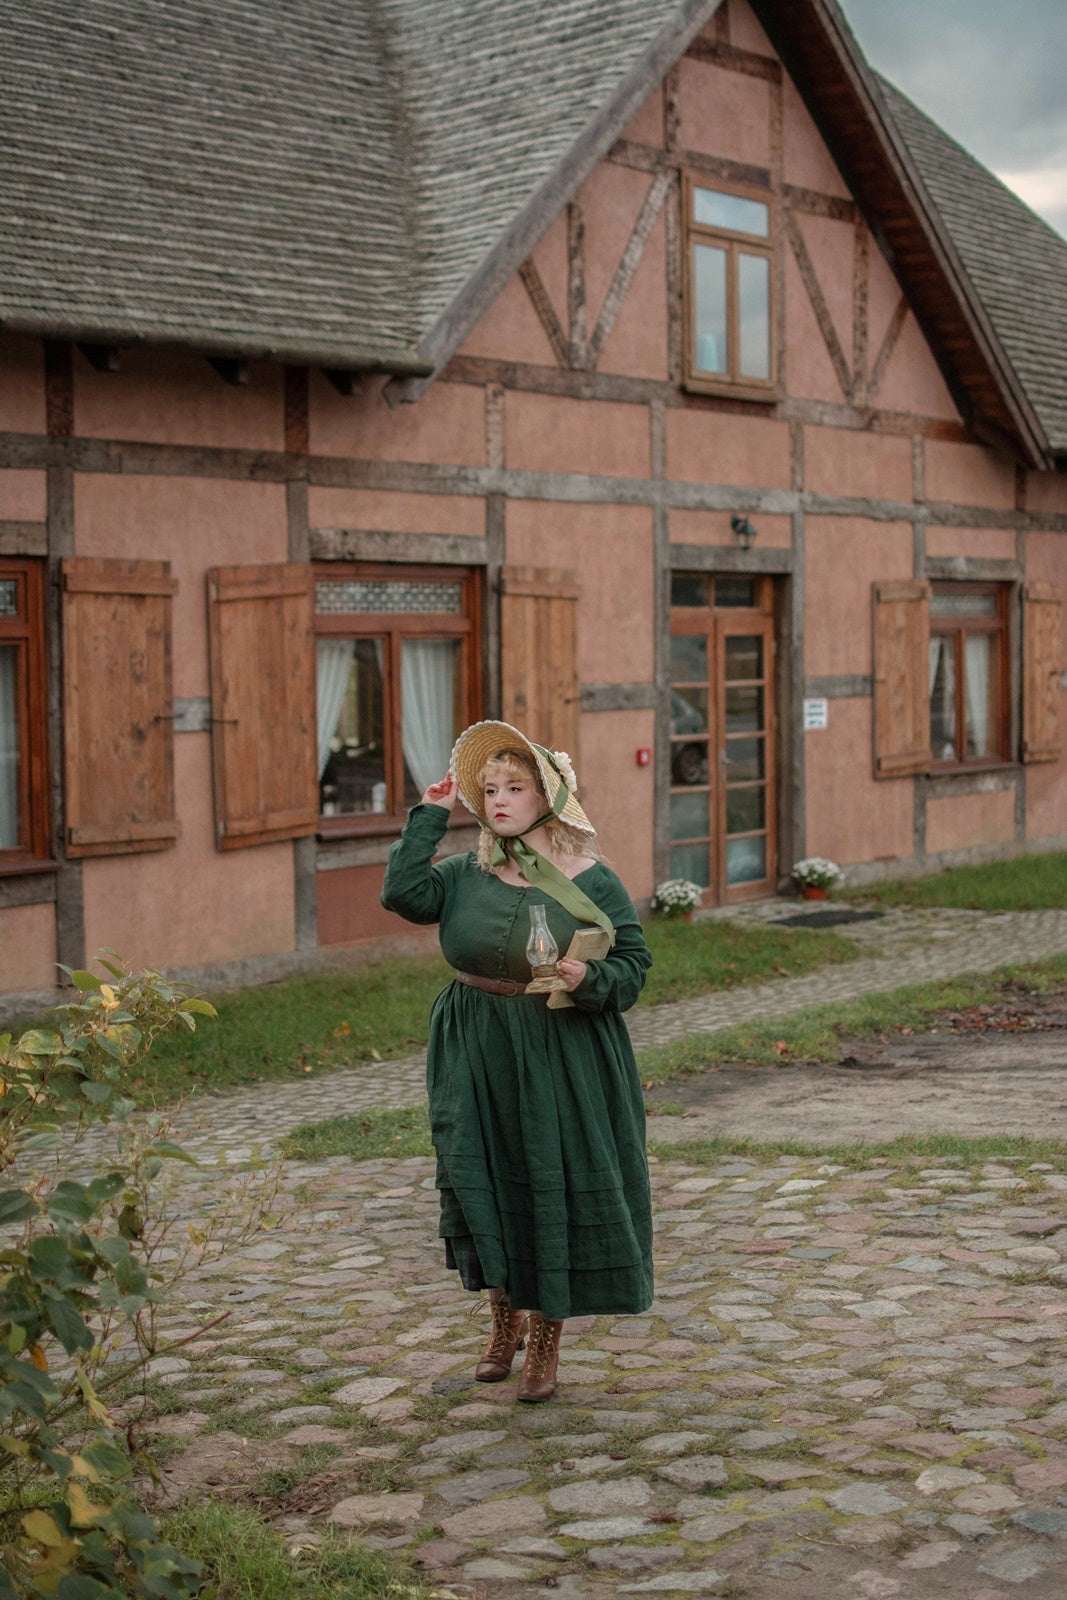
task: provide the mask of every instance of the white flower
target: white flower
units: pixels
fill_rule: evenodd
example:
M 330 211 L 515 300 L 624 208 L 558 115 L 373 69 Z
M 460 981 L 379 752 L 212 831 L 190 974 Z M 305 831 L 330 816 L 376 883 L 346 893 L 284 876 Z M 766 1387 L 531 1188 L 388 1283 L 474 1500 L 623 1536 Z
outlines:
M 702 892 L 699 885 L 689 880 L 679 879 L 666 880 L 657 886 L 651 903 L 652 909 L 670 915 L 690 910 L 699 905 Z
M 552 759 L 569 790 L 573 793 L 577 790 L 578 782 L 570 756 L 566 751 L 551 751 Z
M 828 888 L 842 877 L 841 867 L 826 858 L 814 857 L 804 859 L 794 864 L 791 870 L 792 877 L 800 886 Z

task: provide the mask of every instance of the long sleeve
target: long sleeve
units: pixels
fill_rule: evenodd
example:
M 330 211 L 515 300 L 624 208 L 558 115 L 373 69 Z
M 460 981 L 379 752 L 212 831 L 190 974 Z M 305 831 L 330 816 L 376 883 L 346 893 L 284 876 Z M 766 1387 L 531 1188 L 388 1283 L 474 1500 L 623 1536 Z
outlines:
M 432 865 L 432 857 L 448 826 L 449 812 L 445 807 L 420 803 L 411 809 L 400 838 L 390 849 L 381 898 L 382 906 L 415 924 L 433 924 L 440 920 L 447 889 L 445 874 Z
M 571 994 L 575 1007 L 588 1012 L 625 1011 L 635 1004 L 643 987 L 646 973 L 653 959 L 645 941 L 636 911 L 620 880 L 607 867 L 602 869 L 593 897 L 612 919 L 616 930 L 616 943 L 606 957 L 588 964 L 586 977 Z

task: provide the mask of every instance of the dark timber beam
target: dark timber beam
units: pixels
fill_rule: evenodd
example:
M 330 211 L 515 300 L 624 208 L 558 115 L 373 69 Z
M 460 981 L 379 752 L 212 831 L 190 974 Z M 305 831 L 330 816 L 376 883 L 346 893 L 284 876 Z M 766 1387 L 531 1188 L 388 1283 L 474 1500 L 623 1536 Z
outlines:
M 237 358 L 208 356 L 207 361 L 225 383 L 234 386 L 246 386 L 249 381 L 249 371 L 247 362 Z
M 119 351 L 117 345 L 109 344 L 83 342 L 78 344 L 78 349 L 95 371 L 113 373 L 119 370 Z

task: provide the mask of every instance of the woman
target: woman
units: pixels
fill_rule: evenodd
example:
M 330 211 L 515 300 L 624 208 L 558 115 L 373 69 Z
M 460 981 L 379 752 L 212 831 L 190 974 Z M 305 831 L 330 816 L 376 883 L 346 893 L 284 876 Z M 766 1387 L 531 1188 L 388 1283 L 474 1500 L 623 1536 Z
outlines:
M 569 757 L 549 752 L 504 722 L 481 722 L 464 731 L 454 746 L 448 776 L 428 788 L 391 851 L 381 903 L 414 923 L 439 923 L 441 948 L 458 976 L 437 998 L 431 1016 L 427 1077 L 446 1260 L 469 1289 L 489 1291 L 493 1328 L 475 1377 L 486 1382 L 506 1379 L 528 1328 L 528 1345 L 518 1398 L 545 1401 L 554 1393 L 560 1334 L 568 1315 L 642 1313 L 652 1301 L 651 1213 L 641 1088 L 622 1012 L 636 1002 L 651 960 L 635 910 L 618 877 L 600 860 L 595 832 L 578 801 Z M 579 928 L 600 925 L 614 942 L 604 959 L 586 963 L 563 956 L 556 967 L 571 1004 L 552 1010 L 544 993 L 526 994 L 532 970 L 526 951 L 533 905 L 541 905 L 561 954 Z M 458 795 L 483 827 L 478 850 L 431 863 Z

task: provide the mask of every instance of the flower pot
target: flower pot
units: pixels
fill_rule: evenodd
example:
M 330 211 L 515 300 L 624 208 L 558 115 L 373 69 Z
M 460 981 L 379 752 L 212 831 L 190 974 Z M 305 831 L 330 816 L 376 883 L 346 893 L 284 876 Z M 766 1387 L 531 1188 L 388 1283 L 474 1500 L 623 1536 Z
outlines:
M 803 897 L 810 900 L 825 900 L 827 897 L 827 891 L 825 887 L 813 885 L 805 885 L 803 888 Z

